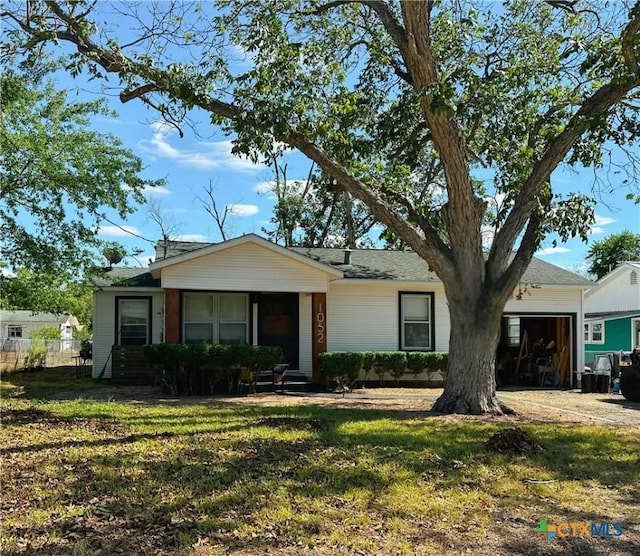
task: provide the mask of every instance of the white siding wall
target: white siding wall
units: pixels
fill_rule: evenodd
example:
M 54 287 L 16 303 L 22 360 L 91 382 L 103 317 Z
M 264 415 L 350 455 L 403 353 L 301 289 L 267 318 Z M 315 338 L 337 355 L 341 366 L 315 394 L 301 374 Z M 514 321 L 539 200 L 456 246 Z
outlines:
M 162 287 L 197 290 L 257 291 L 270 292 L 326 292 L 329 275 L 319 270 L 254 244 L 245 244 L 162 269 Z
M 163 336 L 163 314 L 164 294 L 160 292 L 149 293 L 141 292 L 125 292 L 99 291 L 94 293 L 93 304 L 93 313 L 94 317 L 93 328 L 93 363 L 92 376 L 97 378 L 106 362 L 104 378 L 111 378 L 111 360 L 109 356 L 111 348 L 115 341 L 115 298 L 129 296 L 133 297 L 146 296 L 152 296 L 152 343 L 161 343 Z
M 36 322 L 22 323 L 16 321 L 2 325 L 2 338 L 9 338 L 9 329 L 18 326 L 22 328 L 22 334 L 20 338 L 25 339 L 29 339 L 29 335 L 34 332 L 40 331 L 44 328 L 54 327 L 59 328 L 60 324 L 53 322 Z
M 375 284 L 349 285 L 333 283 L 327 298 L 327 331 L 329 351 L 352 350 L 399 350 L 399 291 L 434 292 L 435 316 L 435 350 L 447 350 L 449 336 L 449 317 L 443 288 L 439 284 L 419 286 L 404 286 L 400 284 Z
M 359 286 L 347 285 L 336 282 L 331 284 L 327 302 L 328 351 L 349 350 L 397 350 L 399 346 L 399 326 L 398 319 L 399 303 L 398 292 L 403 291 L 434 292 L 435 322 L 435 351 L 447 351 L 450 332 L 450 319 L 444 289 L 438 284 L 404 286 L 400 284 L 364 284 Z M 576 348 L 577 368 L 584 367 L 584 356 L 582 348 L 583 311 L 582 306 L 582 290 L 578 289 L 538 288 L 531 290 L 531 295 L 525 294 L 521 300 L 510 299 L 505 308 L 505 312 L 554 314 L 559 315 L 575 313 L 577 335 Z
M 637 279 L 637 284 L 631 284 L 630 281 L 631 268 L 625 268 L 602 284 L 591 290 L 585 298 L 585 313 L 640 310 L 640 271 L 636 269 Z
M 577 288 L 573 289 L 561 289 L 555 288 L 541 287 L 531 289 L 524 293 L 521 300 L 514 299 L 510 299 L 507 303 L 504 311 L 515 313 L 539 313 L 560 314 L 565 313 L 582 312 L 582 290 Z

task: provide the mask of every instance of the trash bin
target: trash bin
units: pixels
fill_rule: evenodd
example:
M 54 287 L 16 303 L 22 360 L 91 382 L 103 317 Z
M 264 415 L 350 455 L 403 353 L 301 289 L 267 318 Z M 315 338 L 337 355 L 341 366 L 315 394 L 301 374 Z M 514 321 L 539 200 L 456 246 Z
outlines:
M 606 372 L 600 372 L 602 373 L 595 372 L 595 392 L 602 393 L 609 393 L 611 378 L 610 373 Z
M 582 374 L 581 391 L 583 393 L 591 393 L 595 392 L 595 379 L 596 375 L 590 372 L 586 372 Z

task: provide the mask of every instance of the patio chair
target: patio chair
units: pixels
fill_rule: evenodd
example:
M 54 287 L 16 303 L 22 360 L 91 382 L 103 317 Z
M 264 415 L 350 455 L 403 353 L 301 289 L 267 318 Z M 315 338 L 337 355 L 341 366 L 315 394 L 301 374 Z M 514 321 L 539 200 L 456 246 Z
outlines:
M 281 386 L 281 391 L 284 392 L 284 386 L 285 378 L 287 371 L 289 367 L 289 364 L 275 364 L 272 368 L 272 376 L 273 390 L 275 393 L 278 382 Z

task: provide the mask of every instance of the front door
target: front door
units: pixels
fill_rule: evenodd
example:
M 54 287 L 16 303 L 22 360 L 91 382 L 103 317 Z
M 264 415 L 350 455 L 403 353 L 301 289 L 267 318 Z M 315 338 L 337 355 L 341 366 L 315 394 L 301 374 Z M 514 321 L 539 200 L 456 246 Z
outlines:
M 121 346 L 134 345 L 141 345 L 150 343 L 151 337 L 151 332 L 150 328 L 151 320 L 151 298 L 134 298 L 120 297 L 116 299 L 117 303 L 116 308 L 116 344 Z
M 258 344 L 265 346 L 280 346 L 283 350 L 283 362 L 288 363 L 291 369 L 299 369 L 299 297 L 297 293 L 282 293 L 272 294 L 260 294 L 258 298 Z

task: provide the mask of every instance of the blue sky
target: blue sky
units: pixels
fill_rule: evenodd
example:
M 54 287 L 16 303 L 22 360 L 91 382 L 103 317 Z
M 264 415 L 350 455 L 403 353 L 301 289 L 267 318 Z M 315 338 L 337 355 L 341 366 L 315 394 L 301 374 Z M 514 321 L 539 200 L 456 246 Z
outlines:
M 180 138 L 177 132 L 154 118 L 154 114 L 135 102 L 124 105 L 114 102 L 113 107 L 120 113 L 117 119 L 100 118 L 93 122 L 98 130 L 110 133 L 120 138 L 127 147 L 143 160 L 145 167 L 143 177 L 150 179 L 166 179 L 166 186 L 147 190 L 146 197 L 160 207 L 174 231 L 175 236 L 186 241 L 218 241 L 222 239 L 214 220 L 204 209 L 197 197 L 205 197 L 204 187 L 212 183 L 219 208 L 232 207 L 232 212 L 227 221 L 227 233 L 231 237 L 251 232 L 262 234 L 261 229 L 269 224 L 274 200 L 268 189 L 274 174 L 269 167 L 231 154 L 231 140 L 206 122 L 206 116 L 202 117 L 197 129 L 198 137 L 188 125 L 183 129 L 184 137 Z M 154 241 L 160 238 L 160 227 L 149 218 L 148 208 L 143 205 L 124 222 L 111 213 L 110 217 L 116 225 L 106 223 L 100 228 L 99 235 L 101 239 L 118 242 L 132 248 L 137 247 L 145 250 L 138 260 L 145 262 L 153 255 L 153 246 L 136 235 Z M 291 179 L 307 175 L 310 163 L 301 155 L 290 155 L 287 160 Z

